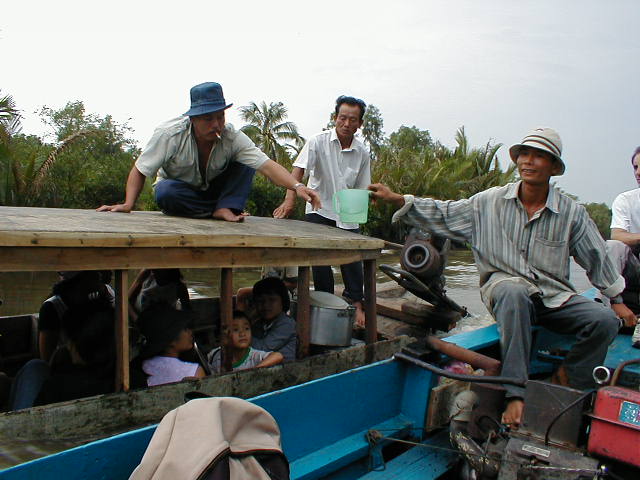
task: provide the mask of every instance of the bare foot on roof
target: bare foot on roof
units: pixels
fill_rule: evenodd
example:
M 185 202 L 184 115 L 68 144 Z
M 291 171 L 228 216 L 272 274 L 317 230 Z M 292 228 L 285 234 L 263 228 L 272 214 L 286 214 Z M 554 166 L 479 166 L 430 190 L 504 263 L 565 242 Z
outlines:
M 243 213 L 239 214 L 235 214 L 231 209 L 227 208 L 219 208 L 214 211 L 212 215 L 213 218 L 231 222 L 240 222 L 244 221 L 244 217 L 248 214 Z
M 524 407 L 524 403 L 522 399 L 518 398 L 512 398 L 507 401 L 507 405 L 505 410 L 502 416 L 502 424 L 508 425 L 512 428 L 517 429 L 520 424 L 522 420 L 523 411 Z

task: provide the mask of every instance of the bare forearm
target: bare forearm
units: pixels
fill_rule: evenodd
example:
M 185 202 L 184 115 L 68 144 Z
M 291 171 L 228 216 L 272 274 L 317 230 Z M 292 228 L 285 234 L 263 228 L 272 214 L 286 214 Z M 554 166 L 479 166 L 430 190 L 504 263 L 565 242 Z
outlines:
M 640 244 L 640 233 L 631 233 L 621 229 L 613 228 L 611 231 L 611 239 L 620 241 L 624 243 L 629 246 L 635 246 Z
M 300 183 L 304 175 L 305 170 L 299 167 L 293 167 L 291 174 L 296 181 L 296 183 Z M 285 200 L 290 202 L 295 203 L 296 195 L 295 191 L 288 189 L 285 196 Z
M 272 352 L 261 362 L 256 366 L 259 367 L 267 367 L 279 364 L 283 362 L 284 358 L 282 354 L 278 352 Z
M 144 186 L 145 180 L 146 182 L 146 177 L 134 166 L 131 170 L 128 177 L 126 187 L 126 192 L 125 201 L 124 205 L 128 207 L 129 209 L 133 209 L 138 198 Z
M 292 190 L 294 185 L 300 182 L 302 175 L 298 178 L 291 174 L 286 169 L 276 162 L 272 160 L 267 160 L 259 169 L 259 171 L 277 185 Z

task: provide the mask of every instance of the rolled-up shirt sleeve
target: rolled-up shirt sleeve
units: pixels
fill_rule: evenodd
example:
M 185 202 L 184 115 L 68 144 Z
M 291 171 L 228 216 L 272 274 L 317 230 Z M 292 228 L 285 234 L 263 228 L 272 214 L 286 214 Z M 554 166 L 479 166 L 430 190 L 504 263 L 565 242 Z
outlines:
M 309 165 L 310 159 L 310 152 L 311 148 L 310 145 L 311 141 L 307 141 L 299 153 L 294 163 L 293 162 L 293 167 L 304 169 L 304 174 L 303 178 L 306 179 L 309 177 L 313 166 L 313 164 Z
M 166 129 L 158 128 L 154 132 L 153 136 L 145 147 L 135 163 L 136 168 L 146 177 L 155 177 L 159 169 L 163 167 L 166 161 L 174 155 L 177 147 L 176 143 L 171 141 L 171 136 Z
M 232 143 L 233 160 L 256 170 L 260 168 L 269 158 L 265 153 L 261 151 L 245 133 L 241 131 L 238 131 Z
M 404 195 L 405 205 L 395 212 L 392 218 L 393 223 L 400 220 L 406 223 L 426 230 L 433 234 L 446 237 L 462 243 L 471 241 L 473 224 L 473 204 L 471 199 L 441 201 L 429 198 L 417 198 L 412 195 Z
M 606 245 L 595 225 L 582 206 L 580 212 L 576 217 L 569 245 L 570 253 L 579 265 L 584 268 L 591 283 L 606 296 L 610 298 L 615 297 L 625 289 L 625 280 L 619 273 L 611 258 L 607 253 Z

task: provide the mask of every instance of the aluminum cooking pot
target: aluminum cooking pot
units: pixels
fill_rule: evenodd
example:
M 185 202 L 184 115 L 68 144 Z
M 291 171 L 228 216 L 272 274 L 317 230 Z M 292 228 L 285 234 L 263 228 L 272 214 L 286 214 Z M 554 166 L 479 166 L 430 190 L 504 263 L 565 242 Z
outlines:
M 311 309 L 310 318 L 310 343 L 317 345 L 328 346 L 351 346 L 351 341 L 355 308 L 351 306 L 342 298 L 326 292 L 316 291 L 310 291 L 310 298 Z

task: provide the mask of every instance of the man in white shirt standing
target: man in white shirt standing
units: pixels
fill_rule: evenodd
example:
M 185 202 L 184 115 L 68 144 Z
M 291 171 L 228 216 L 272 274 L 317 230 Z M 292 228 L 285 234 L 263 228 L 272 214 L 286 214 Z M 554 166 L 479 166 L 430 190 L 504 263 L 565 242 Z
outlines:
M 243 211 L 250 191 L 255 170 L 269 178 L 273 183 L 291 190 L 293 194 L 313 203 L 313 208 L 320 208 L 317 194 L 292 177 L 290 173 L 280 165 L 266 156 L 245 134 L 225 122 L 225 110 L 233 105 L 226 104 L 221 85 L 215 82 L 207 82 L 195 86 L 190 90 L 191 107 L 186 113 L 159 126 L 132 168 L 127 179 L 125 202 L 121 204 L 100 206 L 97 211 L 131 212 L 148 177 L 158 176 L 154 188 L 155 201 L 165 214 L 199 218 L 214 218 L 227 221 L 238 222 L 243 220 Z
M 640 314 L 640 261 L 638 257 L 640 250 L 640 188 L 620 193 L 614 201 L 612 207 L 611 240 L 607 241 L 607 249 L 626 282 L 626 287 L 622 294 L 623 301 L 636 315 Z M 640 186 L 640 147 L 636 147 L 631 159 L 634 175 L 639 186 Z
M 359 233 L 359 225 L 342 223 L 333 208 L 333 194 L 344 189 L 366 189 L 371 180 L 369 152 L 363 142 L 354 136 L 358 129 L 362 126 L 366 105 L 362 100 L 347 96 L 341 96 L 336 100 L 335 113 L 335 128 L 316 134 L 305 145 L 293 165 L 292 176 L 298 181 L 308 176 L 308 187 L 319 194 L 322 207 L 314 211 L 307 205 L 305 213 L 305 221 L 327 225 Z M 340 266 L 345 288 L 343 295 L 357 308 L 356 319 L 358 324 L 364 324 L 364 314 L 362 309 L 363 293 L 363 271 L 361 261 Z M 334 280 L 330 266 L 313 267 L 314 290 L 334 293 Z M 272 212 L 275 218 L 287 218 L 294 208 L 296 199 L 294 192 L 287 192 L 284 202 Z

